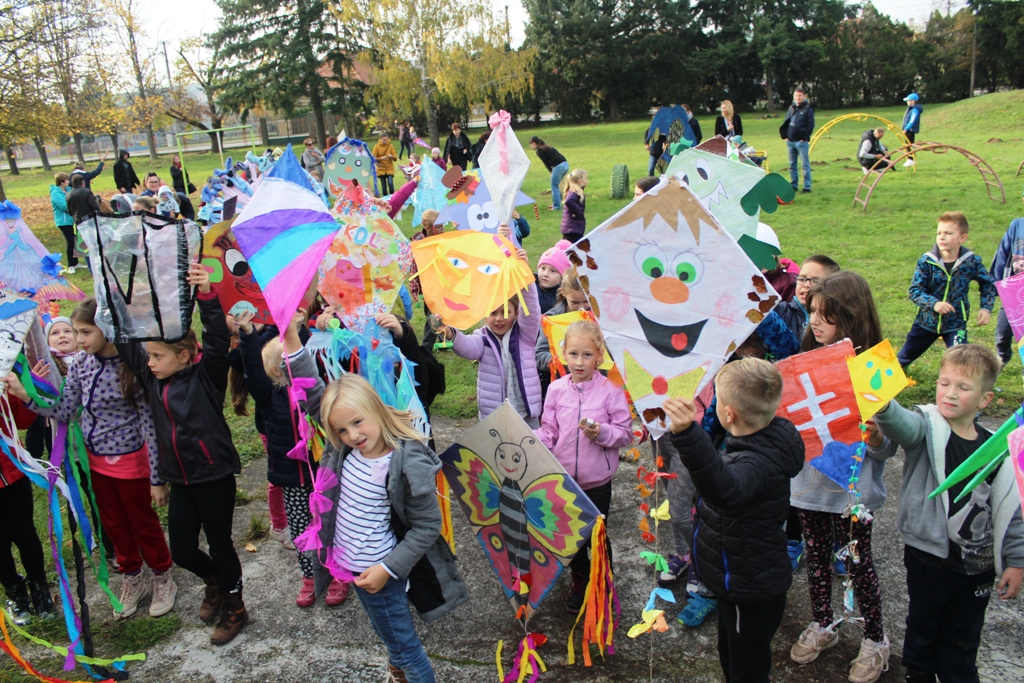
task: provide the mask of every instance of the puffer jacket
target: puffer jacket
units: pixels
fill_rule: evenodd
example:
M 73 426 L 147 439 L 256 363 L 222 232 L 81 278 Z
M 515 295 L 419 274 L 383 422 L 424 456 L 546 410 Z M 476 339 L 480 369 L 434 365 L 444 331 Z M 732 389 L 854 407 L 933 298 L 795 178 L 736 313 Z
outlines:
M 995 253 L 990 269 L 990 273 L 994 280 L 1003 280 L 1024 271 L 1024 218 L 1017 218 L 1012 220 Z
M 495 410 L 507 398 L 505 390 L 505 370 L 502 360 L 502 342 L 485 325 L 468 336 L 457 330 L 452 350 L 461 357 L 479 362 L 477 384 L 478 417 L 482 420 Z M 540 328 L 540 316 L 538 296 L 535 283 L 531 283 L 525 290 L 524 299 L 529 316 L 521 307 L 518 319 L 507 334 L 512 335 L 510 345 L 520 389 L 529 417 L 539 418 L 541 413 L 541 391 L 535 356 L 535 348 Z
M 534 432 L 582 489 L 587 490 L 608 484 L 619 467 L 618 450 L 632 443 L 632 417 L 623 390 L 599 373 L 595 373 L 589 382 L 573 383 L 570 375 L 564 376 L 550 385 L 545 401 L 541 427 Z M 580 430 L 579 424 L 583 419 L 590 419 L 600 424 L 601 430 L 597 440 L 588 439 Z
M 118 456 L 136 452 L 147 444 L 150 466 L 150 483 L 156 487 L 163 484 L 158 475 L 158 444 L 151 411 L 141 390 L 136 396 L 136 408 L 124 401 L 120 386 L 120 370 L 123 360 L 118 356 L 107 358 L 82 352 L 69 367 L 60 397 L 54 405 L 48 408 L 30 406 L 38 413 L 65 423 L 73 421 L 78 414 L 85 444 L 90 453 L 96 456 Z
M 923 108 L 920 104 L 916 104 L 907 108 L 904 116 L 902 129 L 906 132 L 910 132 L 915 134 L 920 132 L 920 121 Z
M 804 462 L 804 445 L 797 430 L 787 419 L 776 417 L 764 428 L 753 434 L 739 437 L 727 436 L 725 453 L 720 455 L 705 432 L 696 423 L 672 437 L 672 442 L 689 472 L 697 492 L 697 514 L 692 545 L 694 568 L 701 581 L 717 596 L 739 605 L 763 602 L 785 594 L 791 584 L 792 574 L 784 525 L 789 515 L 790 479 L 800 471 Z
M 563 209 L 562 220 L 560 230 L 562 235 L 577 234 L 586 233 L 585 203 L 585 197 L 582 197 L 574 191 L 570 190 L 565 195 L 563 203 Z
M 57 226 L 67 226 L 74 225 L 74 221 L 68 210 L 66 198 L 66 190 L 56 185 L 50 185 L 50 196 L 51 206 L 54 218 L 54 224 Z
M 203 325 L 203 353 L 200 361 L 166 379 L 157 379 L 148 367 L 148 356 L 140 343 L 117 343 L 120 356 L 146 388 L 154 421 L 159 448 L 159 477 L 170 484 L 186 485 L 213 482 L 241 472 L 240 460 L 223 412 L 229 366 L 230 334 L 215 289 L 196 295 Z
M 809 141 L 815 128 L 814 110 L 806 99 L 800 106 L 791 103 L 782 127 L 785 132 L 784 138 L 791 142 L 804 141 Z
M 942 334 L 966 329 L 970 314 L 969 289 L 971 280 L 979 283 L 981 308 L 992 312 L 997 294 L 993 278 L 979 257 L 970 250 L 962 246 L 950 273 L 946 272 L 939 249 L 936 245 L 931 251 L 925 253 L 918 261 L 909 291 L 910 299 L 920 308 L 914 322 L 924 329 Z M 934 309 L 934 305 L 941 300 L 952 304 L 955 310 L 952 314 L 940 315 Z

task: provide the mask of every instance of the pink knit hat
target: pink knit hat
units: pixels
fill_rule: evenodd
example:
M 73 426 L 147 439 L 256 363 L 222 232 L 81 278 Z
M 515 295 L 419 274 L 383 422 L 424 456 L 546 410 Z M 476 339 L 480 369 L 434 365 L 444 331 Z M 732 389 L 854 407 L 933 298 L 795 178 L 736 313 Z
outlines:
M 564 251 L 571 247 L 572 243 L 567 240 L 563 239 L 558 241 L 555 245 L 544 252 L 538 262 L 538 268 L 542 265 L 548 265 L 557 270 L 560 275 L 564 275 L 565 271 L 572 265 Z

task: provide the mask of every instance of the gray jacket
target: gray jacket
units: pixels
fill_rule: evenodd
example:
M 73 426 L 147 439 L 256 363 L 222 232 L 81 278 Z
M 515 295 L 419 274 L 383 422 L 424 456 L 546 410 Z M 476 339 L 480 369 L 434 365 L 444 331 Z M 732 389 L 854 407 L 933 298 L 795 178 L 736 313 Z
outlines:
M 943 559 L 948 556 L 949 540 L 947 526 L 949 503 L 948 491 L 930 501 L 927 496 L 945 480 L 945 450 L 952 430 L 935 405 L 917 406 L 916 412 L 906 409 L 892 401 L 873 418 L 879 428 L 906 451 L 897 515 L 897 522 L 905 544 Z M 1007 459 L 997 471 L 990 493 L 994 547 L 1001 548 L 1001 552 L 994 553 L 996 574 L 1001 576 L 1004 566 L 1024 567 L 1024 526 L 1012 463 Z
M 538 370 L 542 372 L 548 370 L 550 364 L 554 357 L 547 336 L 542 332 L 538 337 L 535 349 L 535 354 Z M 549 310 L 544 313 L 544 316 L 553 316 L 563 314 L 567 312 L 567 304 L 565 300 L 561 300 Z
M 844 513 L 850 501 L 850 495 L 845 487 L 840 486 L 806 461 L 799 474 L 791 480 L 791 506 L 801 509 L 839 514 Z M 857 484 L 857 489 L 861 494 L 859 502 L 872 511 L 878 510 L 884 505 L 887 495 L 883 475 L 885 460 L 896 454 L 897 446 L 888 439 L 883 439 L 883 444 L 876 449 L 867 445 L 866 454 Z

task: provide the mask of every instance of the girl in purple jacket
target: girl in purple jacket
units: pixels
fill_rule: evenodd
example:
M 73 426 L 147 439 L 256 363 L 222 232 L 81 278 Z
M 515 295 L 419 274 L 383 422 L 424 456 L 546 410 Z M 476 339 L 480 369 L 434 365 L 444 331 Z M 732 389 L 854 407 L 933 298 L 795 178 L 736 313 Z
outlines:
M 570 325 L 564 338 L 564 351 L 569 373 L 551 384 L 545 400 L 542 423 L 535 433 L 584 491 L 602 514 L 607 516 L 610 507 L 613 478 L 619 463 L 617 450 L 633 442 L 632 419 L 624 391 L 596 370 L 604 359 L 604 340 L 598 325 L 589 321 L 580 321 Z M 589 541 L 571 562 L 572 580 L 565 599 L 567 610 L 574 614 L 580 611 L 590 577 Z
M 563 177 L 561 191 L 564 198 L 561 231 L 564 238 L 573 244 L 581 239 L 586 231 L 585 204 L 585 189 L 588 183 L 587 171 L 581 169 L 575 169 Z

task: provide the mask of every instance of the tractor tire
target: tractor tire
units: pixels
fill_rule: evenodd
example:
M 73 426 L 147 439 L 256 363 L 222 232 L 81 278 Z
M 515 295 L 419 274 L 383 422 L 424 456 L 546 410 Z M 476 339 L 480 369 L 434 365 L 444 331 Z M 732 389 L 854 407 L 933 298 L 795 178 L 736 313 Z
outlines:
M 629 196 L 630 184 L 628 167 L 624 164 L 618 164 L 613 167 L 611 178 L 611 195 L 613 199 L 624 199 Z

